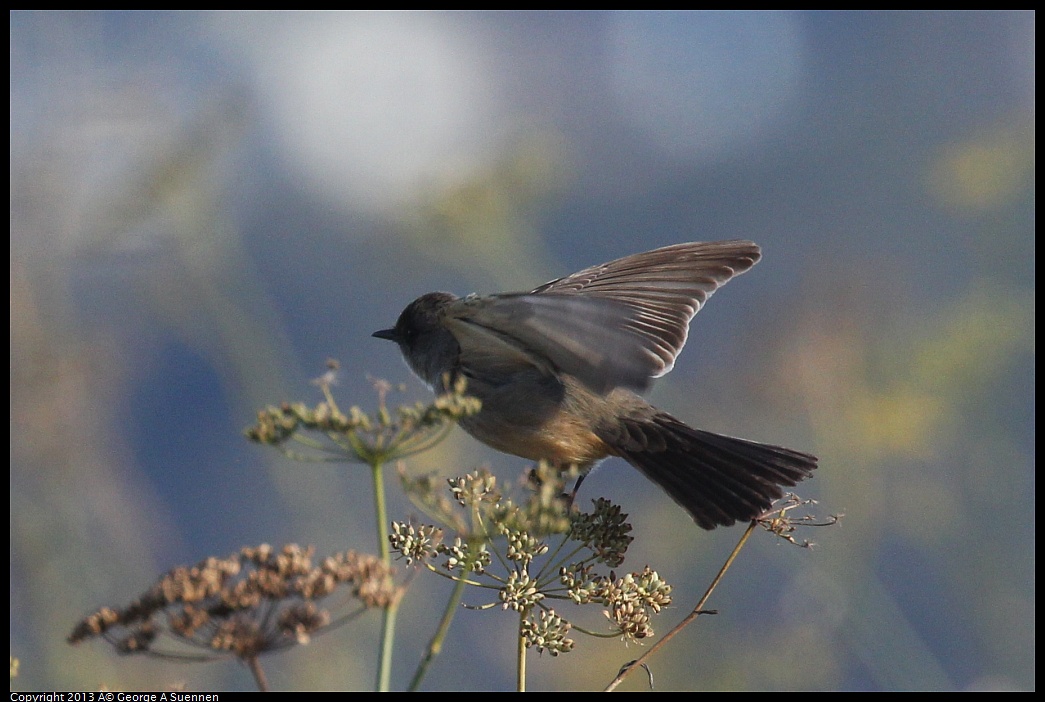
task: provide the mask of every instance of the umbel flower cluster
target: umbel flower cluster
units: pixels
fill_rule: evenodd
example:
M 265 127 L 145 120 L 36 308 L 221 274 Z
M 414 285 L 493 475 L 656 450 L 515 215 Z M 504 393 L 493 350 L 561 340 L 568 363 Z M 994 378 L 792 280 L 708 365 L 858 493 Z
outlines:
M 371 464 L 400 459 L 427 450 L 442 440 L 459 419 L 477 413 L 481 406 L 480 400 L 464 395 L 465 387 L 463 378 L 429 404 L 404 405 L 390 412 L 385 403 L 385 397 L 392 386 L 382 381 L 377 383 L 380 402 L 379 410 L 372 417 L 354 405 L 346 413 L 339 408 L 330 391 L 335 364 L 330 373 L 316 381 L 326 399 L 313 407 L 300 402 L 271 406 L 258 412 L 257 423 L 246 431 L 247 438 L 256 443 L 273 446 L 294 459 L 342 462 L 350 461 Z M 298 451 L 288 448 L 292 440 Z
M 308 642 L 311 636 L 368 608 L 387 606 L 400 596 L 389 571 L 377 557 L 351 551 L 334 554 L 317 565 L 312 564 L 313 549 L 290 544 L 278 550 L 266 544 L 256 547 L 247 547 L 226 558 L 209 557 L 192 567 L 177 567 L 166 574 L 138 599 L 123 609 L 102 608 L 81 621 L 67 639 L 74 644 L 100 635 L 123 654 L 146 653 L 160 656 L 201 660 L 229 655 L 250 661 L 260 654 Z M 333 622 L 330 613 L 319 604 L 335 592 L 348 590 L 359 604 L 356 611 Z
M 426 450 L 442 439 L 457 421 L 480 410 L 479 400 L 466 396 L 463 382 L 444 383 L 445 391 L 430 403 L 389 409 L 384 401 L 392 385 L 375 380 L 380 407 L 369 416 L 356 406 L 343 413 L 332 396 L 338 363 L 330 360 L 327 373 L 314 381 L 324 395 L 319 404 L 285 403 L 262 410 L 246 434 L 251 441 L 274 448 L 297 460 L 364 464 L 370 469 L 380 557 L 346 551 L 312 564 L 313 549 L 289 545 L 277 550 L 267 545 L 246 548 L 226 558 L 208 558 L 194 566 L 174 568 L 135 601 L 122 609 L 102 608 L 79 622 L 67 640 L 72 644 L 101 637 L 122 654 L 140 653 L 183 660 L 239 659 L 251 670 L 260 691 L 269 689 L 259 656 L 309 642 L 312 637 L 370 610 L 381 614 L 375 690 L 390 691 L 397 614 L 404 589 L 393 582 L 392 556 L 455 582 L 442 617 L 408 685 L 417 691 L 441 649 L 467 587 L 479 588 L 484 601 L 471 609 L 508 609 L 519 619 L 516 656 L 517 690 L 525 690 L 527 648 L 556 655 L 574 650 L 572 631 L 642 643 L 653 635 L 652 616 L 671 604 L 671 589 L 650 566 L 618 576 L 632 538 L 625 513 L 605 499 L 592 500 L 593 509 L 582 513 L 564 493 L 565 481 L 577 478 L 576 470 L 562 472 L 541 463 L 529 473 L 524 497 L 519 502 L 503 495 L 493 475 L 483 470 L 447 482 L 431 476 L 407 477 L 401 458 Z M 692 612 L 632 664 L 624 666 L 609 690 L 699 615 L 711 593 L 757 524 L 795 545 L 810 547 L 795 536 L 798 527 L 835 523 L 790 514 L 813 501 L 792 496 L 753 522 Z M 389 521 L 387 514 L 383 467 L 396 460 L 404 492 L 429 519 L 427 523 Z M 576 606 L 602 609 L 591 627 L 566 619 L 563 610 L 571 603 L 570 613 L 583 613 Z M 336 594 L 337 611 L 334 615 L 326 606 Z
M 556 470 L 541 464 L 530 477 L 531 495 L 519 505 L 502 496 L 491 473 L 480 471 L 449 481 L 451 499 L 442 499 L 433 492 L 433 481 L 404 479 L 408 492 L 427 513 L 456 532 L 451 541 L 442 526 L 394 522 L 390 540 L 393 552 L 410 564 L 417 564 L 450 579 L 494 591 L 496 599 L 476 607 L 510 609 L 520 614 L 520 634 L 527 646 L 556 655 L 573 650 L 574 642 L 568 635 L 572 629 L 597 636 L 619 637 L 635 643 L 652 635 L 651 617 L 671 602 L 671 587 L 649 568 L 619 576 L 612 569 L 621 565 L 631 540 L 631 526 L 619 507 L 602 498 L 594 500 L 591 512 L 571 511 L 562 495 L 563 480 Z M 554 602 L 601 605 L 611 628 L 607 631 L 589 631 L 571 623 L 550 605 Z

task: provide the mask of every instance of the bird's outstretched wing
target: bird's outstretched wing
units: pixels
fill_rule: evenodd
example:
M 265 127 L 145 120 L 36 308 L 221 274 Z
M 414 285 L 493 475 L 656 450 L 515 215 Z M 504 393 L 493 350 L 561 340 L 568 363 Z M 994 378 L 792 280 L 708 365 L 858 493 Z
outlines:
M 750 269 L 760 258 L 760 248 L 751 241 L 733 241 L 678 244 L 614 260 L 541 285 L 531 292 L 478 298 L 454 315 L 461 323 L 481 327 L 482 331 L 513 342 L 532 355 L 577 378 L 597 392 L 604 393 L 617 386 L 645 390 L 653 379 L 669 372 L 686 341 L 690 322 L 709 297 L 732 277 Z

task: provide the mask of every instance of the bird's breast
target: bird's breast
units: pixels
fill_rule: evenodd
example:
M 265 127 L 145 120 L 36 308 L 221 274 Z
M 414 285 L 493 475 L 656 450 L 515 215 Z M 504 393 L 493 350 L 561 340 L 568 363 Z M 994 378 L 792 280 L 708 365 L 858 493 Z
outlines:
M 541 373 L 535 369 L 503 378 L 497 383 L 471 383 L 466 391 L 473 393 L 483 402 L 479 413 L 461 420 L 461 427 L 478 440 L 500 451 L 532 460 L 545 460 L 560 466 L 573 464 L 585 466 L 609 455 L 610 449 L 595 433 L 604 400 L 591 394 L 572 378 Z
M 609 448 L 592 430 L 585 421 L 562 411 L 549 414 L 540 422 L 520 422 L 500 414 L 483 409 L 479 414 L 461 420 L 461 427 L 478 440 L 500 451 L 536 461 L 545 460 L 556 465 L 564 466 L 571 465 L 586 466 L 609 455 Z

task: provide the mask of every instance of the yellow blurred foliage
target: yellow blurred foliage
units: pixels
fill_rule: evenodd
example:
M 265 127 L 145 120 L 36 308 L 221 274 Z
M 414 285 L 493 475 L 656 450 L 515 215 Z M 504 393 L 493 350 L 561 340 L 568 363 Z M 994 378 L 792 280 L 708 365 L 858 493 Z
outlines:
M 929 189 L 934 198 L 944 205 L 958 208 L 978 210 L 998 208 L 1012 203 L 1021 191 L 1032 184 L 1035 161 L 1035 133 L 1033 124 L 1018 123 L 1014 125 L 1003 125 L 965 141 L 945 147 L 930 168 Z

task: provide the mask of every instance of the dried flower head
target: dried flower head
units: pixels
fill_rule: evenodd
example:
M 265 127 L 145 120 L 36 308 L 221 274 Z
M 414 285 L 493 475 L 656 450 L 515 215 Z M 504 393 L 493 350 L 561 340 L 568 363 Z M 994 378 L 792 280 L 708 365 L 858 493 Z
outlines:
M 479 542 L 473 543 L 469 541 L 463 541 L 460 537 L 456 537 L 453 544 L 447 545 L 440 545 L 437 550 L 443 555 L 448 556 L 443 566 L 445 570 L 451 572 L 459 569 L 465 572 L 471 572 L 480 574 L 484 573 L 486 568 L 491 562 L 491 555 L 487 548 L 485 543 Z
M 812 548 L 815 544 L 807 540 L 798 541 L 793 534 L 801 527 L 814 527 L 831 526 L 838 523 L 843 515 L 831 515 L 826 519 L 822 520 L 810 514 L 799 517 L 792 516 L 790 512 L 795 509 L 809 505 L 817 505 L 816 499 L 804 499 L 793 493 L 788 493 L 761 516 L 757 520 L 760 525 L 769 532 L 794 545 L 805 548 Z
M 468 475 L 448 480 L 453 498 L 463 507 L 477 507 L 484 503 L 495 503 L 500 500 L 501 495 L 496 489 L 496 478 L 487 469 L 479 469 Z
M 67 639 L 73 644 L 101 635 L 122 654 L 143 653 L 162 656 L 205 660 L 226 655 L 251 660 L 263 653 L 310 641 L 311 636 L 331 626 L 331 613 L 319 606 L 319 601 L 345 587 L 365 607 L 388 607 L 400 594 L 391 579 L 391 573 L 377 557 L 348 551 L 330 556 L 317 565 L 312 564 L 313 549 L 290 544 L 278 550 L 264 544 L 257 547 L 247 547 L 225 559 L 210 557 L 191 567 L 177 567 L 166 574 L 142 596 L 124 609 L 102 608 L 79 623 Z M 160 642 L 184 644 L 187 648 L 160 648 Z M 186 652 L 188 647 L 196 650 L 195 656 Z
M 442 531 L 436 527 L 393 523 L 392 548 L 402 556 L 446 577 L 498 592 L 496 601 L 475 607 L 482 610 L 497 606 L 520 613 L 520 634 L 526 645 L 557 654 L 571 651 L 575 642 L 565 636 L 572 626 L 547 605 L 551 599 L 601 605 L 613 625 L 613 634 L 634 642 L 652 635 L 650 617 L 671 602 L 670 587 L 650 568 L 620 577 L 598 574 L 598 567 L 620 565 L 632 540 L 626 514 L 606 499 L 593 500 L 594 510 L 584 514 L 567 509 L 561 473 L 551 466 L 539 465 L 527 481 L 528 494 L 518 503 L 501 495 L 491 474 L 482 470 L 448 482 L 457 512 L 467 512 L 466 517 L 450 516 L 443 524 L 470 524 L 449 543 L 431 543 L 431 535 Z M 438 564 L 432 556 L 433 549 L 447 559 Z M 429 506 L 438 503 L 430 494 L 423 502 Z
M 389 535 L 390 546 L 392 550 L 399 554 L 399 558 L 405 558 L 409 566 L 415 561 L 424 562 L 438 554 L 437 547 L 442 539 L 443 531 L 435 526 L 425 525 L 420 525 L 416 527 L 412 524 L 397 522 L 392 522 L 392 531 Z
M 498 593 L 504 609 L 512 609 L 516 611 L 530 610 L 535 604 L 544 599 L 544 594 L 540 592 L 537 582 L 527 573 L 513 570 L 510 574 L 507 581 Z
M 566 637 L 572 626 L 553 611 L 541 609 L 536 616 L 526 617 L 522 624 L 522 633 L 525 643 L 528 648 L 536 647 L 539 653 L 547 649 L 552 656 L 571 651 L 574 646 L 574 641 Z
M 379 402 L 378 408 L 372 417 L 353 405 L 346 414 L 340 410 L 332 394 L 333 375 L 325 375 L 315 381 L 326 398 L 313 407 L 300 403 L 284 403 L 277 407 L 271 406 L 259 412 L 256 424 L 246 430 L 245 435 L 252 441 L 277 447 L 295 459 L 329 461 L 350 461 L 371 464 L 398 459 L 428 449 L 445 437 L 456 421 L 479 412 L 480 401 L 464 394 L 463 380 L 450 387 L 430 403 L 399 407 L 393 412 L 386 407 L 385 397 L 391 386 L 383 381 L 375 381 Z M 292 439 L 308 449 L 306 453 L 296 452 L 285 446 Z
M 593 499 L 594 509 L 591 513 L 576 512 L 573 516 L 571 535 L 574 539 L 583 543 L 594 552 L 598 560 L 612 567 L 617 567 L 623 562 L 625 553 L 634 538 L 630 536 L 631 526 L 626 520 L 628 515 L 623 513 L 620 507 L 603 498 Z

